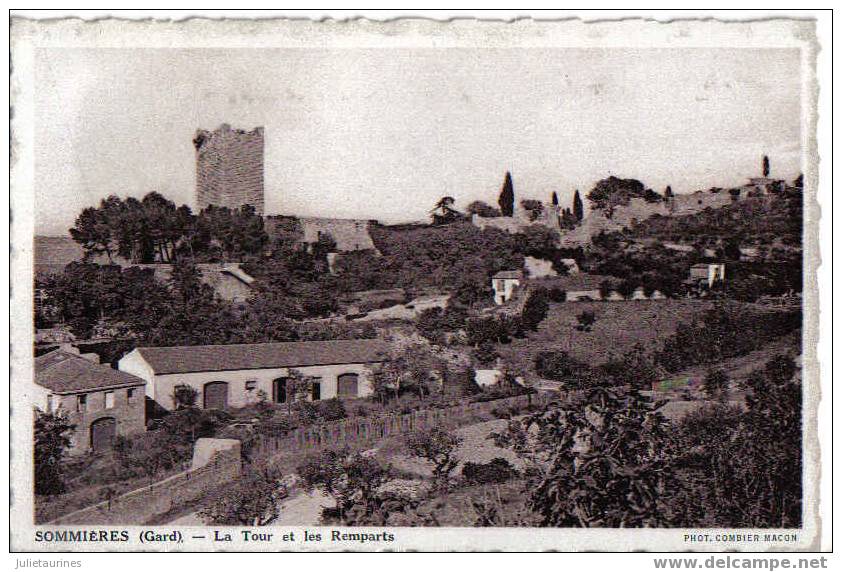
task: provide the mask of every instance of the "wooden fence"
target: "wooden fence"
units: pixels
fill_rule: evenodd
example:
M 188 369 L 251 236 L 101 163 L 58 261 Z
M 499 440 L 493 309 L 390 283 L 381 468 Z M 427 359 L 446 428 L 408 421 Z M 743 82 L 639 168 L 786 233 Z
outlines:
M 314 427 L 300 428 L 283 437 L 260 436 L 252 447 L 249 456 L 255 460 L 266 460 L 280 454 L 313 451 L 328 447 L 371 443 L 387 437 L 442 425 L 451 427 L 470 420 L 472 416 L 490 413 L 493 409 L 545 404 L 552 398 L 552 394 L 537 393 L 481 402 L 473 402 L 449 408 L 419 410 L 405 414 L 394 414 L 369 418 L 354 418 Z M 100 503 L 76 511 L 57 518 L 46 524 L 88 524 L 111 525 L 143 524 L 149 519 L 189 503 L 237 478 L 242 470 L 239 456 L 226 451 L 216 454 L 209 464 L 200 468 L 183 472 Z

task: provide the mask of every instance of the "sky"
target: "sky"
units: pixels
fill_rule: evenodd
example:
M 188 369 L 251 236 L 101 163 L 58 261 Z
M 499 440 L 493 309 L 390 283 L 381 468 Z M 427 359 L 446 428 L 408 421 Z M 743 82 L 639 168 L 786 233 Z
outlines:
M 396 222 L 425 219 L 439 197 L 453 195 L 458 209 L 477 199 L 495 205 L 506 170 L 512 173 L 516 197 L 548 200 L 554 190 L 567 206 L 577 188 L 586 193 L 601 177 L 637 178 L 660 193 L 667 184 L 680 193 L 736 185 L 759 174 L 762 154 L 770 155 L 773 176 L 790 179 L 800 173 L 800 53 L 793 49 L 473 49 L 307 49 L 40 49 L 36 58 L 35 153 L 36 234 L 65 235 L 80 211 L 110 194 L 140 197 L 153 190 L 195 209 L 195 151 L 191 142 L 197 128 L 214 129 L 224 122 L 241 129 L 265 128 L 265 198 L 267 214 L 360 218 Z

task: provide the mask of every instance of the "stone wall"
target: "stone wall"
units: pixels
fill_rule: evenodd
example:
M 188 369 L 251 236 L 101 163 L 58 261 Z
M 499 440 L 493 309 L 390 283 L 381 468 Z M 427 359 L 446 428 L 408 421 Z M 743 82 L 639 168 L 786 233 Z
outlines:
M 251 131 L 232 129 L 228 124 L 224 124 L 214 131 L 198 130 L 194 140 L 196 151 L 196 199 L 198 208 L 202 209 L 212 204 L 233 209 L 245 204 L 253 205 L 257 213 L 262 215 L 264 211 L 264 132 L 262 127 L 258 127 Z
M 370 221 L 359 219 L 344 219 L 313 217 L 304 217 L 299 219 L 303 233 L 303 241 L 307 243 L 316 243 L 321 235 L 329 235 L 336 241 L 336 250 L 340 252 L 348 252 L 364 250 L 377 250 L 369 234 Z
M 349 252 L 369 250 L 379 254 L 369 232 L 369 228 L 374 221 L 362 219 L 349 219 L 314 217 L 296 217 L 281 215 L 267 216 L 264 222 L 264 228 L 272 243 L 277 238 L 293 239 L 303 244 L 312 244 L 317 242 L 322 235 L 329 235 L 336 243 L 335 252 Z
M 531 226 L 543 226 L 560 233 L 562 232 L 559 219 L 560 209 L 557 205 L 543 203 L 543 210 L 535 220 L 530 220 L 530 212 L 518 205 L 515 206 L 514 216 L 510 217 L 503 216 L 497 217 L 482 217 L 476 214 L 472 214 L 471 223 L 481 229 L 490 228 L 495 228 L 513 234 L 522 232 L 527 228 Z
M 113 499 L 70 513 L 52 521 L 47 524 L 74 525 L 133 525 L 146 524 L 150 519 L 173 510 L 190 504 L 218 488 L 236 479 L 241 473 L 241 461 L 239 447 L 217 453 L 208 464 L 197 469 L 185 471 L 153 484 L 121 495 Z
M 708 190 L 679 195 L 670 200 L 650 203 L 641 198 L 632 198 L 627 205 L 620 205 L 614 208 L 610 219 L 602 210 L 592 210 L 576 228 L 562 234 L 560 245 L 565 248 L 572 248 L 589 244 L 592 238 L 601 232 L 611 232 L 633 227 L 637 223 L 641 222 L 656 214 L 663 216 L 677 216 L 698 213 L 707 208 L 717 209 L 732 203 L 732 199 L 728 190 L 722 189 L 715 192 Z

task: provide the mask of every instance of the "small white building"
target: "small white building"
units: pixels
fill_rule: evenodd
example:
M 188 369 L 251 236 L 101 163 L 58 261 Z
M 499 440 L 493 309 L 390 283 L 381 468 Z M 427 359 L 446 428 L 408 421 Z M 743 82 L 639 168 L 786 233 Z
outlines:
M 479 387 L 490 387 L 498 385 L 502 377 L 502 373 L 500 369 L 475 369 L 475 381 Z
M 497 305 L 501 305 L 511 300 L 520 286 L 524 284 L 524 276 L 522 271 L 500 271 L 492 276 L 492 287 L 494 291 L 494 300 Z
M 226 409 L 246 406 L 258 402 L 261 391 L 273 403 L 284 403 L 304 397 L 308 400 L 363 397 L 372 393 L 371 375 L 374 367 L 388 359 L 389 344 L 381 340 L 360 339 L 252 344 L 137 348 L 119 360 L 118 368 L 146 381 L 146 395 L 162 409 L 171 410 L 176 408 L 174 396 L 177 387 L 187 385 L 197 390 L 197 406 L 204 408 Z M 296 370 L 308 379 L 305 396 L 301 396 L 302 388 L 290 386 L 291 370 Z
M 716 282 L 724 282 L 725 278 L 725 263 L 699 263 L 690 267 L 690 280 L 695 283 L 703 283 L 709 288 L 713 286 Z

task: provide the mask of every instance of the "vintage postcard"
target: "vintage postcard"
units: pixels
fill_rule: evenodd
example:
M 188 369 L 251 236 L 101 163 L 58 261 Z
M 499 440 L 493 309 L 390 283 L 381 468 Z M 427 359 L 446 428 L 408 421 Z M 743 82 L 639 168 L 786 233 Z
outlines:
M 816 420 L 821 395 L 818 362 L 818 180 L 816 26 L 811 19 L 646 21 L 313 20 L 15 20 L 11 27 L 11 278 L 11 544 L 14 551 L 803 551 L 818 550 L 820 453 Z

